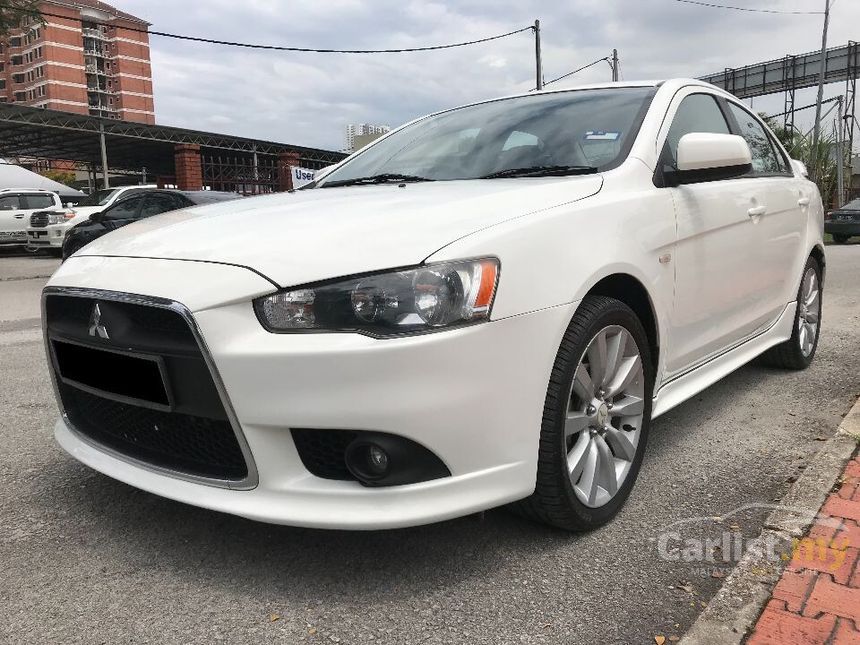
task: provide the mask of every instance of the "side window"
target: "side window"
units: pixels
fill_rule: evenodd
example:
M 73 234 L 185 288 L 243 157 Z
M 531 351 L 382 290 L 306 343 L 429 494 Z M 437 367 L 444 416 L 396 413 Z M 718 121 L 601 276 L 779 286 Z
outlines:
M 676 167 L 678 143 L 684 135 L 697 132 L 723 134 L 729 134 L 730 130 L 725 118 L 716 101 L 710 94 L 692 94 L 683 99 L 676 113 L 667 136 L 664 152 L 664 163 L 670 165 L 673 169 Z
M 175 200 L 173 195 L 161 193 L 147 195 L 146 200 L 140 214 L 140 218 L 144 218 L 152 216 L 177 209 L 177 200 Z
M 52 209 L 56 206 L 52 195 L 42 194 L 30 194 L 22 196 L 26 203 L 26 209 L 37 210 Z
M 139 196 L 132 198 L 124 199 L 104 211 L 104 220 L 122 220 L 134 218 L 143 198 Z
M 739 133 L 747 142 L 750 148 L 752 156 L 752 168 L 754 173 L 771 174 L 780 173 L 785 171 L 778 159 L 776 153 L 769 137 L 762 126 L 749 112 L 730 101 L 729 108 L 739 127 Z
M 0 211 L 19 210 L 20 208 L 20 204 L 18 195 L 6 195 L 4 196 L 0 196 Z

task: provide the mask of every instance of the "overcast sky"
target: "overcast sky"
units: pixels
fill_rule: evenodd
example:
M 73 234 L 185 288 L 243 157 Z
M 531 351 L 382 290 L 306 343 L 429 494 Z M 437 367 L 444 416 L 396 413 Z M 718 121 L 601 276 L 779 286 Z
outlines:
M 549 80 L 619 49 L 623 79 L 646 79 L 701 75 L 732 67 L 819 49 L 823 16 L 773 15 L 705 8 L 668 0 L 558 0 L 546 2 L 519 0 L 454 0 L 447 2 L 381 0 L 116 0 L 113 4 L 154 24 L 151 29 L 234 41 L 321 48 L 375 49 L 423 46 L 470 40 L 510 31 L 541 20 L 545 79 Z M 422 53 L 359 55 L 265 52 L 198 44 L 152 36 L 151 43 L 157 122 L 334 150 L 343 147 L 343 126 L 354 121 L 396 125 L 436 109 L 531 89 L 534 85 L 534 45 L 530 31 L 500 40 L 462 48 Z M 828 43 L 835 46 L 860 37 L 860 1 L 835 0 Z M 824 0 L 726 0 L 727 5 L 786 10 L 823 10 Z M 610 79 L 609 65 L 603 63 L 550 87 L 564 87 Z M 755 99 L 754 109 L 781 112 L 782 95 Z M 814 89 L 798 93 L 798 104 L 814 102 Z M 827 95 L 843 93 L 843 84 L 826 86 Z

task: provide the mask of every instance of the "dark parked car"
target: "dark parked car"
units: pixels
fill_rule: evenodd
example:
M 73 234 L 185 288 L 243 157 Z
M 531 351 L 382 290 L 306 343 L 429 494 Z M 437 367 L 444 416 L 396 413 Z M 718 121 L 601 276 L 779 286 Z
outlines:
M 62 256 L 64 260 L 92 241 L 108 233 L 138 220 L 167 212 L 192 206 L 236 199 L 242 196 L 235 193 L 208 191 L 186 191 L 154 189 L 146 190 L 115 203 L 103 211 L 92 214 L 88 220 L 73 227 L 66 236 L 62 248 Z
M 856 199 L 849 202 L 840 208 L 828 213 L 825 218 L 825 232 L 831 234 L 835 242 L 840 244 L 845 243 L 851 236 L 860 236 L 860 199 Z

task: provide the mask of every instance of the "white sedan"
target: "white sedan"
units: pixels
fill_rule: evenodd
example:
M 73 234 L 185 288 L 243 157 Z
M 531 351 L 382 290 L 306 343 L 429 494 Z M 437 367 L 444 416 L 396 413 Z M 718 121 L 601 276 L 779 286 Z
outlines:
M 679 79 L 658 83 L 620 83 L 506 97 L 441 112 L 409 123 L 345 160 L 305 190 L 175 212 L 130 225 L 90 244 L 60 267 L 44 291 L 45 340 L 62 415 L 54 432 L 61 446 L 84 464 L 131 485 L 183 502 L 267 522 L 326 528 L 372 529 L 434 522 L 509 503 L 529 517 L 569 530 L 591 530 L 615 516 L 631 492 L 646 450 L 650 421 L 761 354 L 771 365 L 800 370 L 811 364 L 818 344 L 824 271 L 823 207 L 816 187 L 759 118 L 732 96 L 699 81 Z

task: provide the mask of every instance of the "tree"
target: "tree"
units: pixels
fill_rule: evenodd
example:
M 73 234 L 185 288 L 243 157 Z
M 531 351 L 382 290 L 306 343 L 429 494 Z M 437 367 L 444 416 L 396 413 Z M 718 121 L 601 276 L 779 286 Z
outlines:
M 817 147 L 813 150 L 812 135 L 806 135 L 795 129 L 787 129 L 773 117 L 768 117 L 765 113 L 760 113 L 761 118 L 765 121 L 786 149 L 791 157 L 802 161 L 806 165 L 811 177 L 815 177 L 825 206 L 833 203 L 837 190 L 837 155 L 835 135 L 822 132 Z
M 44 19 L 39 8 L 40 0 L 4 0 L 3 4 L 0 8 L 0 37 L 6 37 L 11 31 L 20 27 L 23 21 L 29 21 L 33 20 L 38 22 L 44 24 Z
M 62 184 L 69 186 L 76 180 L 76 174 L 71 171 L 47 170 L 40 173 L 42 176 Z

